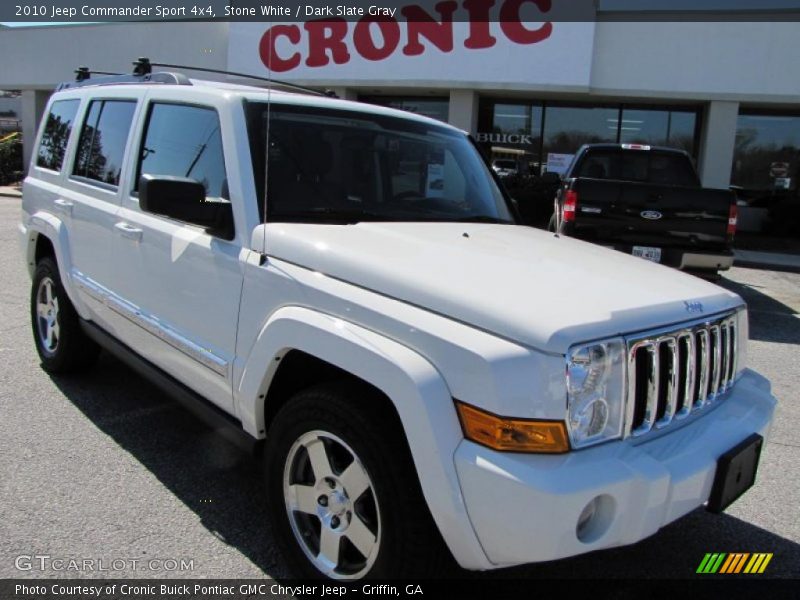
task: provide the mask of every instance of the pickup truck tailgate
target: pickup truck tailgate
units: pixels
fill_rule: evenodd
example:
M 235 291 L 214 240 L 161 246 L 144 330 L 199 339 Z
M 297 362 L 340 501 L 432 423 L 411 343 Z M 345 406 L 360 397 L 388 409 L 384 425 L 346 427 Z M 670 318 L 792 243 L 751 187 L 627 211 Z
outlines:
M 576 182 L 578 202 L 574 231 L 579 238 L 612 243 L 649 245 L 663 247 L 679 246 L 688 249 L 720 248 L 726 244 L 729 213 L 733 195 L 725 190 L 713 190 L 691 187 L 669 186 L 608 180 L 582 179 Z

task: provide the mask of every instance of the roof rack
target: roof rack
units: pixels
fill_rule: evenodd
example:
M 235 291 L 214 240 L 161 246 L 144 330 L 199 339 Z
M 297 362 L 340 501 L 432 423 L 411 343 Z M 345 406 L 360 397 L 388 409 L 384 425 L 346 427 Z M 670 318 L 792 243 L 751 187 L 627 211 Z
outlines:
M 324 92 L 289 82 L 249 74 L 210 68 L 152 62 L 146 57 L 141 57 L 133 63 L 134 68 L 132 74 L 124 74 L 101 71 L 92 71 L 88 67 L 82 66 L 75 70 L 76 76 L 74 81 L 63 82 L 58 85 L 57 91 L 92 86 L 119 84 L 140 84 L 144 83 L 186 85 L 193 85 L 188 77 L 182 73 L 176 72 L 153 72 L 152 67 L 161 67 L 173 69 L 186 69 L 195 71 L 222 74 L 268 82 L 271 88 L 283 88 L 304 93 L 332 97 L 338 97 L 333 91 L 328 90 Z M 93 79 L 92 75 L 103 75 Z
M 132 74 L 123 74 L 100 71 L 92 71 L 88 67 L 82 66 L 75 70 L 76 76 L 75 81 L 63 82 L 59 84 L 56 91 L 92 86 L 119 84 L 134 84 L 151 83 L 160 84 L 191 85 L 190 80 L 184 75 L 180 73 L 162 72 L 153 73 L 149 60 L 145 57 L 141 57 L 133 63 L 134 67 Z M 103 76 L 96 78 L 91 77 L 95 74 Z

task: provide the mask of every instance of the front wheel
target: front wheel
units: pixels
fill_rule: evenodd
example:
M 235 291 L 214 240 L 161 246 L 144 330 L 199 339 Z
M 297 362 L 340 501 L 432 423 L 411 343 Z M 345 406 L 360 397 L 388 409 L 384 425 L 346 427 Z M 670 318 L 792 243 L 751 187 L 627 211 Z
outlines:
M 274 418 L 265 450 L 265 465 L 271 518 L 278 543 L 297 574 L 339 580 L 433 574 L 444 554 L 438 534 L 423 498 L 402 432 L 392 429 L 397 420 L 386 415 L 381 404 L 383 399 L 369 388 L 355 384 L 342 383 L 325 385 L 298 393 Z

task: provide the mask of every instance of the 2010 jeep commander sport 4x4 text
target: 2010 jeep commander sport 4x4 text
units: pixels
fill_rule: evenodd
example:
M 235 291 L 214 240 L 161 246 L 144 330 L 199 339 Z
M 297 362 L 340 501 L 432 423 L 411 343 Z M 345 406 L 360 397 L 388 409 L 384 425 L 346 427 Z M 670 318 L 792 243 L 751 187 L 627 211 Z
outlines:
M 63 84 L 49 101 L 24 187 L 20 238 L 32 280 L 31 313 L 35 343 L 45 370 L 58 373 L 87 368 L 101 347 L 117 355 L 227 431 L 236 431 L 262 453 L 270 512 L 277 542 L 299 574 L 345 578 L 434 574 L 445 546 L 462 568 L 478 570 L 550 560 L 635 542 L 700 506 L 719 512 L 751 486 L 776 403 L 767 380 L 746 368 L 747 312 L 740 297 L 700 279 L 590 244 L 518 225 L 513 206 L 466 134 L 440 122 L 394 110 L 316 95 L 186 79 L 181 73 L 153 73 Z

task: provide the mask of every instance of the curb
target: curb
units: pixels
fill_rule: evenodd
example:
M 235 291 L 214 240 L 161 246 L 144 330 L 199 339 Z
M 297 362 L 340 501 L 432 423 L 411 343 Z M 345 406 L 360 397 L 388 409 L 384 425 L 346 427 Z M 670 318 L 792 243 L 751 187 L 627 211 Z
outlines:
M 22 193 L 10 186 L 0 186 L 0 197 L 5 197 L 20 198 L 22 197 Z
M 790 265 L 779 263 L 770 263 L 762 261 L 745 260 L 741 259 L 734 259 L 734 267 L 768 270 L 783 272 L 800 273 L 800 264 L 796 265 Z

